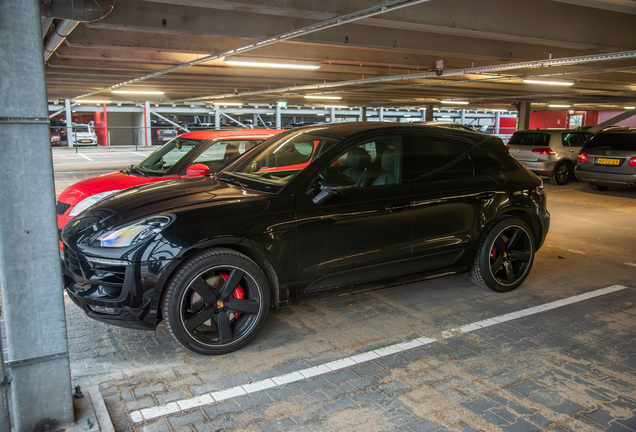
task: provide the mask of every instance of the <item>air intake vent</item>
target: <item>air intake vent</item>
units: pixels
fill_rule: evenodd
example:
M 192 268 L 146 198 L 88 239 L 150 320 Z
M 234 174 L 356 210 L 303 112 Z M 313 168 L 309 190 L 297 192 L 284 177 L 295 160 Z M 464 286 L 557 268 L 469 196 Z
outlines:
M 56 211 L 58 215 L 62 215 L 72 206 L 69 204 L 58 201 L 57 202 L 56 207 Z

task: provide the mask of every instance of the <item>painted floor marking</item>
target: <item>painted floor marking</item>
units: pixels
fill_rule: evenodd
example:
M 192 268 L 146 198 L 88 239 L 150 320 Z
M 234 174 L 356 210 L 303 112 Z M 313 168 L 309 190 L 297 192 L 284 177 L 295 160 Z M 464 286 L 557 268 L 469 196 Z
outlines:
M 549 245 L 550 247 L 562 249 L 562 250 L 570 252 L 577 254 L 583 255 L 587 255 L 587 253 L 582 251 L 571 249 L 562 248 L 558 246 Z
M 632 266 L 632 267 L 636 267 L 636 264 L 634 263 L 625 263 L 625 265 Z
M 80 156 L 88 160 L 89 161 L 93 162 L 93 159 L 90 158 L 80 153 L 78 153 L 79 155 Z
M 146 157 L 149 155 L 146 155 L 135 152 L 128 152 L 145 158 Z
M 130 415 L 131 420 L 136 423 L 180 412 L 184 412 L 192 408 L 217 403 L 226 400 L 255 393 L 266 389 L 282 387 L 284 385 L 322 375 L 379 358 L 437 342 L 437 339 L 423 337 L 377 349 L 305 369 L 237 386 L 224 390 L 212 392 L 188 399 L 175 401 L 164 405 L 133 411 Z M 520 318 L 558 308 L 625 289 L 626 286 L 614 285 L 605 288 L 506 314 L 475 322 L 442 332 L 442 338 L 452 338 L 454 334 L 467 333 L 484 328 Z

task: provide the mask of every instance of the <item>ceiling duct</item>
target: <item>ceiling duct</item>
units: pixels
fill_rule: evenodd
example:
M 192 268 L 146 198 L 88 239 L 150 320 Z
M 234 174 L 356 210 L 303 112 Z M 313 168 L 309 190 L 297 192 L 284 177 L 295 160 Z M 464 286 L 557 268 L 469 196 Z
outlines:
M 111 12 L 114 6 L 114 0 L 41 0 L 40 5 L 41 16 L 47 18 L 51 19 L 55 18 L 60 20 L 56 24 L 52 33 L 44 44 L 44 61 L 48 60 L 50 57 L 77 25 L 80 22 L 90 22 L 99 20 L 103 18 Z

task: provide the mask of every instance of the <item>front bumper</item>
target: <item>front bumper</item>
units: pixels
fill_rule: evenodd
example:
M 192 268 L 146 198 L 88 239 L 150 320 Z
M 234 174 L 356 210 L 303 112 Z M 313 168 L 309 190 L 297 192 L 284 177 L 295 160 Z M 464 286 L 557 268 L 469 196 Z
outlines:
M 612 186 L 621 185 L 625 186 L 636 185 L 636 174 L 616 174 L 604 172 L 584 171 L 577 166 L 575 169 L 575 175 L 578 180 L 585 181 L 607 186 Z
M 65 245 L 63 253 L 62 265 L 64 278 L 64 286 L 69 298 L 91 318 L 104 322 L 124 327 L 143 329 L 154 329 L 158 322 L 157 312 L 160 293 L 157 289 L 157 282 L 171 260 L 134 263 L 130 262 L 124 265 L 115 265 L 99 263 L 94 259 L 76 253 Z

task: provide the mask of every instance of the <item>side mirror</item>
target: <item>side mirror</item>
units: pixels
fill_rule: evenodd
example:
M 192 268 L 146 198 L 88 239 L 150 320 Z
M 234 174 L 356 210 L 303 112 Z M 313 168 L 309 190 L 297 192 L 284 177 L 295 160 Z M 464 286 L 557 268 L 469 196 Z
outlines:
M 199 163 L 191 165 L 187 168 L 186 175 L 188 177 L 195 177 L 206 176 L 210 175 L 210 171 L 209 167 L 203 164 Z
M 334 197 L 339 195 L 342 196 L 347 194 L 351 190 L 356 187 L 355 181 L 349 177 L 341 174 L 331 175 L 324 178 L 320 183 L 321 192 L 319 192 L 313 199 L 314 204 L 323 204 L 330 200 Z

